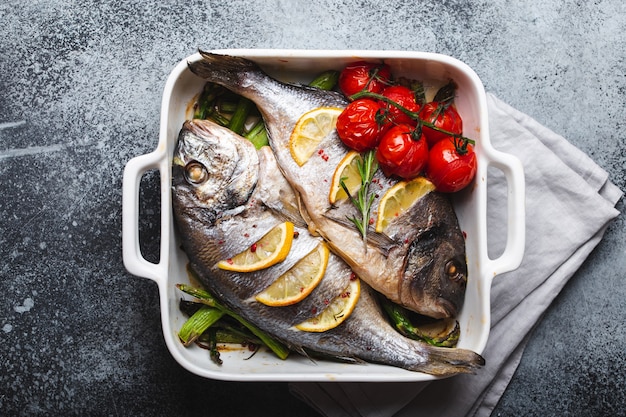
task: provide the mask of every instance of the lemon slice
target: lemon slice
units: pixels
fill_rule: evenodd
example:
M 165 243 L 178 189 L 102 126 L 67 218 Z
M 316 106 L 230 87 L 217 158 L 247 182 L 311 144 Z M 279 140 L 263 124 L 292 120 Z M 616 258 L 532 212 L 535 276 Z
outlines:
M 348 318 L 354 309 L 358 301 L 360 293 L 360 280 L 356 278 L 351 280 L 345 290 L 330 303 L 320 314 L 301 323 L 295 326 L 299 330 L 311 332 L 323 332 L 336 327 Z
M 287 256 L 290 250 L 293 239 L 294 231 L 294 225 L 290 222 L 285 222 L 274 227 L 265 235 L 259 240 L 247 249 L 229 259 L 218 262 L 217 266 L 221 269 L 238 272 L 251 272 L 266 268 L 284 260 Z
M 422 197 L 435 189 L 434 183 L 423 177 L 418 177 L 409 181 L 401 181 L 396 184 L 387 191 L 382 198 L 379 205 L 377 221 L 375 227 L 376 232 L 383 232 L 390 222 L 396 217 L 400 216 Z
M 262 292 L 256 295 L 256 300 L 268 306 L 285 306 L 297 303 L 308 296 L 319 283 L 322 279 L 326 270 L 329 256 L 329 249 L 325 243 L 321 242 L 316 248 L 303 258 Z
M 338 116 L 344 110 L 334 107 L 318 107 L 302 115 L 295 125 L 289 140 L 289 146 L 292 157 L 299 166 L 303 166 L 315 152 L 318 148 L 320 143 L 335 129 Z
M 329 195 L 329 202 L 333 204 L 339 201 L 347 199 L 348 195 L 342 187 L 340 183 L 342 179 L 352 197 L 361 187 L 361 178 L 357 164 L 362 163 L 362 158 L 359 152 L 352 150 L 347 153 L 337 167 L 333 175 Z

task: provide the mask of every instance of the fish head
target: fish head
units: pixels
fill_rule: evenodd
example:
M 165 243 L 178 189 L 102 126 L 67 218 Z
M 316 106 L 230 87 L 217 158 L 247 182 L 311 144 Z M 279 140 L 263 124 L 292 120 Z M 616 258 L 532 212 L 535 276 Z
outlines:
M 451 225 L 444 222 L 437 224 L 433 224 L 418 233 L 416 238 L 410 243 L 403 278 L 400 283 L 400 298 L 403 305 L 420 305 L 418 313 L 431 317 L 438 318 L 455 317 L 463 305 L 467 280 L 467 268 L 464 237 Z
M 247 203 L 258 181 L 259 159 L 255 148 L 250 142 L 229 130 L 208 120 L 189 120 L 184 123 L 179 135 L 172 162 L 172 185 L 175 205 L 178 212 L 194 212 L 204 220 L 213 223 L 222 213 L 240 209 Z

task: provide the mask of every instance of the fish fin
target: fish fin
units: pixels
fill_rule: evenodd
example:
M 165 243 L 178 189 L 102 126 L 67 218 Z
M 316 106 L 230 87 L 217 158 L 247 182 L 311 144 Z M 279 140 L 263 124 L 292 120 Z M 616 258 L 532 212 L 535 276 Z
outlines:
M 307 228 L 312 236 L 320 236 L 324 237 L 320 231 L 316 226 L 315 223 L 310 216 L 307 210 L 305 209 L 301 194 L 296 190 L 294 188 L 294 193 L 295 195 L 299 213 L 303 221 L 307 224 Z
M 205 51 L 199 49 L 199 52 L 203 59 L 195 62 L 188 62 L 189 69 L 195 74 L 203 78 L 211 79 L 214 75 L 217 68 L 219 71 L 234 72 L 231 70 L 239 70 L 247 68 L 255 70 L 258 70 L 258 66 L 252 61 L 241 57 L 217 54 Z
M 437 347 L 428 345 L 428 359 L 424 362 L 416 366 L 414 370 L 438 376 L 448 376 L 463 373 L 474 373 L 479 368 L 485 365 L 485 359 L 480 355 L 470 350 L 455 348 Z
M 386 256 L 388 255 L 390 250 L 395 246 L 399 246 L 397 242 L 387 235 L 383 233 L 377 232 L 371 229 L 368 229 L 367 234 L 367 243 L 376 247 Z M 325 214 L 323 216 L 328 219 L 347 228 L 354 228 L 354 224 L 350 220 L 346 218 L 339 218 Z
M 304 353 L 304 356 L 308 357 L 311 360 L 315 362 L 315 359 L 336 361 L 337 362 L 353 364 L 362 364 L 366 362 L 361 359 L 355 357 L 347 356 L 340 356 L 332 354 L 320 352 L 312 351 L 314 350 L 303 349 Z
M 279 218 L 285 221 L 288 221 L 294 224 L 297 228 L 307 229 L 308 227 L 307 223 L 297 214 L 287 211 L 278 210 L 273 207 L 266 205 L 266 207 L 270 210 Z
M 380 248 L 381 252 L 386 256 L 388 255 L 391 248 L 398 245 L 392 238 L 385 234 L 371 230 L 368 230 L 367 237 L 368 242 L 379 248 Z
M 191 72 L 207 81 L 219 83 L 235 93 L 245 96 L 247 88 L 245 86 L 250 84 L 249 77 L 267 77 L 267 75 L 261 71 L 258 65 L 252 61 L 246 58 L 228 55 L 223 55 L 199 50 L 203 59 L 193 62 L 188 62 L 188 67 Z

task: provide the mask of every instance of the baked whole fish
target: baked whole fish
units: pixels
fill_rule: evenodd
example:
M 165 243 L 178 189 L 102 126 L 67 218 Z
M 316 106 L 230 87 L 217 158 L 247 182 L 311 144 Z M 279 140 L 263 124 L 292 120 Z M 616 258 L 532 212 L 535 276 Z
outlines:
M 348 265 L 335 255 L 330 255 L 325 275 L 318 287 L 302 301 L 286 307 L 274 307 L 261 304 L 253 297 L 323 239 L 309 234 L 298 217 L 297 199 L 278 169 L 272 152 L 267 146 L 258 152 L 249 141 L 207 120 L 186 121 L 179 135 L 173 158 L 172 196 L 176 226 L 191 267 L 205 287 L 230 308 L 295 351 L 306 355 L 315 353 L 343 360 L 381 363 L 410 370 L 445 376 L 470 372 L 485 363 L 481 356 L 468 350 L 436 347 L 403 337 L 387 322 L 377 302 L 376 295 L 366 284 L 362 284 L 360 297 L 351 315 L 337 327 L 323 332 L 309 332 L 296 329 L 293 325 L 312 316 L 316 306 L 321 309 L 326 299 L 340 293 L 353 275 Z M 256 242 L 263 234 L 287 218 L 294 222 L 299 233 L 285 261 L 259 271 L 242 273 L 226 271 L 217 267 L 217 262 L 227 258 Z
M 342 94 L 301 85 L 283 83 L 267 75 L 253 62 L 244 58 L 201 52 L 202 60 L 189 63 L 190 71 L 209 81 L 220 84 L 234 92 L 252 100 L 262 113 L 269 135 L 270 144 L 282 171 L 301 201 L 301 211 L 311 232 L 324 238 L 334 252 L 343 258 L 360 278 L 392 301 L 418 313 L 435 318 L 455 317 L 463 304 L 467 279 L 467 267 L 465 253 L 465 242 L 452 206 L 446 196 L 436 192 L 429 193 L 408 211 L 391 222 L 384 236 L 368 231 L 369 240 L 364 245 L 360 234 L 354 226 L 345 220 L 354 208 L 349 204 L 331 206 L 328 197 L 334 170 L 348 151 L 335 133 L 328 136 L 319 146 L 323 154 L 313 156 L 301 167 L 294 161 L 289 148 L 289 139 L 296 123 L 303 114 L 318 107 L 346 107 L 347 101 Z M 384 177 L 380 170 L 374 179 L 380 196 L 395 183 Z M 377 211 L 378 198 L 371 209 Z

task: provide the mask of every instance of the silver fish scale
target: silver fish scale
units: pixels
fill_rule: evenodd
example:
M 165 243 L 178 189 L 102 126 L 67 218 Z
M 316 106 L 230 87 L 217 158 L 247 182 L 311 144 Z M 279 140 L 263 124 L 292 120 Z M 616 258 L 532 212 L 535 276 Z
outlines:
M 297 201 L 289 185 L 279 171 L 272 153 L 265 150 L 257 152 L 247 140 L 229 141 L 232 132 L 206 121 L 186 122 L 176 148 L 177 155 L 175 164 L 183 164 L 187 161 L 199 162 L 215 175 L 231 176 L 237 173 L 248 181 L 238 183 L 236 194 L 247 195 L 247 199 L 242 202 L 222 197 L 235 192 L 232 188 L 234 182 L 226 178 L 210 178 L 206 184 L 194 186 L 184 181 L 184 174 L 179 170 L 174 171 L 174 204 L 178 227 L 187 246 L 187 254 L 194 254 L 194 263 L 202 265 L 212 277 L 225 275 L 232 286 L 229 291 L 240 300 L 248 300 L 266 288 L 322 242 L 321 238 L 310 235 L 301 218 L 293 218 L 297 215 Z M 234 273 L 220 270 L 216 265 L 219 261 L 231 258 L 256 242 L 274 227 L 287 220 L 294 221 L 297 235 L 285 260 L 266 269 L 247 273 Z M 293 325 L 311 317 L 346 288 L 352 272 L 343 262 L 333 256 L 328 263 L 327 274 L 315 290 L 302 302 L 297 305 L 283 309 Z M 216 220 L 203 216 L 202 212 L 216 212 L 212 206 L 219 204 L 221 209 Z M 291 214 L 287 217 L 276 208 L 286 208 Z M 231 206 L 222 206 L 222 201 L 231 201 Z M 220 153 L 222 158 L 214 158 L 215 153 Z M 221 185 L 216 191 L 214 181 Z M 255 157 L 245 157 L 252 152 Z M 210 193 L 206 192 L 205 187 L 210 187 Z

